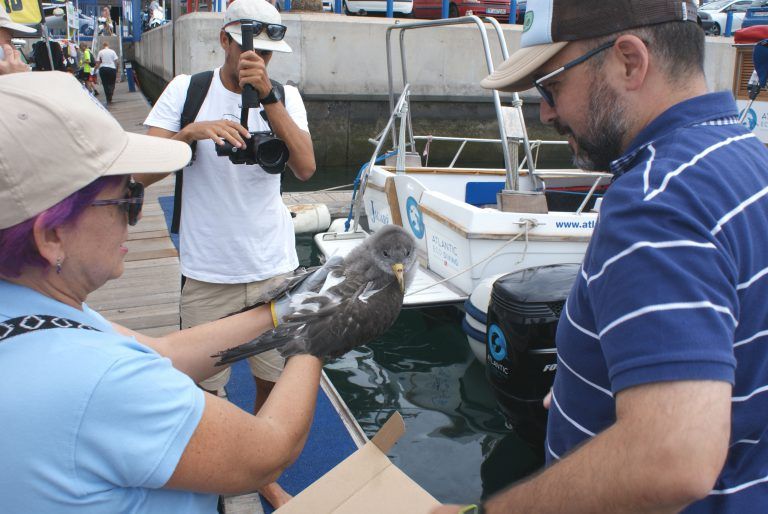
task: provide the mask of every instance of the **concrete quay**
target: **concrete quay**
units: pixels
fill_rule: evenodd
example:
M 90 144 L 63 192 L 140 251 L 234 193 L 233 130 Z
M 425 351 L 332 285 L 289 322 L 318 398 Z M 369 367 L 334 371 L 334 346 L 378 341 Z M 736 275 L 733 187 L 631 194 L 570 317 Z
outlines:
M 305 101 L 318 165 L 356 168 L 369 159 L 374 147 L 367 140 L 382 129 L 390 113 L 386 57 L 386 30 L 394 23 L 408 23 L 412 20 L 337 15 L 330 13 L 285 13 L 282 18 L 287 27 L 286 40 L 293 50 L 292 54 L 274 54 L 269 66 L 270 77 L 285 83 L 290 82 L 298 87 Z M 480 34 L 474 25 L 412 30 L 404 32 L 408 77 L 412 93 L 411 116 L 416 134 L 484 138 L 498 138 L 498 129 L 490 93 L 478 85 L 487 72 Z M 169 80 L 178 74 L 190 74 L 220 66 L 223 61 L 223 52 L 218 43 L 218 34 L 223 22 L 222 13 L 193 13 L 179 17 L 177 21 L 146 33 L 133 49 L 133 59 L 145 92 L 150 99 L 156 98 Z M 711 90 L 732 89 L 736 54 L 732 38 L 712 37 L 707 39 L 705 69 Z M 538 121 L 539 95 L 533 90 L 522 94 L 529 135 L 534 139 L 562 139 L 555 131 Z M 469 145 L 463 153 L 464 164 L 503 167 L 501 146 Z M 445 165 L 449 164 L 458 145 L 433 144 L 429 163 Z M 503 24 L 502 28 L 510 54 L 519 48 L 522 26 Z M 393 31 L 392 40 L 395 91 L 403 89 L 397 31 Z M 499 42 L 490 25 L 486 24 L 493 59 L 497 66 L 502 60 Z M 568 162 L 568 155 L 555 155 L 555 160 Z M 512 95 L 503 93 L 502 102 L 508 105 Z M 419 143 L 419 152 L 424 150 L 423 143 Z

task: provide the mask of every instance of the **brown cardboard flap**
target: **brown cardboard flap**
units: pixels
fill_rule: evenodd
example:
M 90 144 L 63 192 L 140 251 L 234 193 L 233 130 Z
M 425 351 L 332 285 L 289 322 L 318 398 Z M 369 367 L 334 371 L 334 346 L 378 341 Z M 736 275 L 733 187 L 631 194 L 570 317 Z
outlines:
M 441 504 L 398 468 L 393 465 L 388 467 L 381 473 L 334 510 L 332 514 L 426 514 Z
M 396 411 L 386 422 L 377 433 L 376 433 L 371 441 L 374 444 L 380 449 L 382 453 L 386 454 L 405 432 L 405 426 L 404 421 L 400 413 Z
M 400 413 L 395 413 L 369 442 L 331 470 L 274 513 L 279 514 L 428 514 L 431 508 L 440 505 L 437 501 L 391 462 L 384 452 L 390 449 L 404 432 L 404 423 Z

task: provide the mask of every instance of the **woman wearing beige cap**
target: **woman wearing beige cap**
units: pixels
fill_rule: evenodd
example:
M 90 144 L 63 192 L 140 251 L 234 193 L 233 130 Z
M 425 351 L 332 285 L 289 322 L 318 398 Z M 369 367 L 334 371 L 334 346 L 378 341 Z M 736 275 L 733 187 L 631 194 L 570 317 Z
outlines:
M 188 145 L 170 140 L 125 133 L 71 76 L 57 72 L 12 74 L 0 78 L 0 269 L 0 388 L 6 393 L 0 405 L 0 494 L 3 512 L 215 513 L 217 494 L 251 491 L 270 481 L 299 455 L 310 427 L 322 364 L 315 356 L 292 356 L 266 405 L 256 417 L 196 387 L 195 382 L 214 374 L 214 353 L 249 340 L 272 326 L 269 309 L 261 308 L 160 338 L 147 337 L 107 321 L 84 303 L 88 294 L 123 272 L 127 226 L 141 219 L 142 188 L 130 181 L 129 173 L 166 172 L 181 168 L 191 158 Z M 40 134 L 45 134 L 45 149 L 39 149 Z

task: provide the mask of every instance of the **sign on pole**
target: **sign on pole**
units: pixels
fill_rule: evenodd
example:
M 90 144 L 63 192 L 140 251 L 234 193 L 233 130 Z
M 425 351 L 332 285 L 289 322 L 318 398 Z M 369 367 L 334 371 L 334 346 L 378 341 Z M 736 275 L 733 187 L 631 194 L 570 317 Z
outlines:
M 5 10 L 9 13 L 11 19 L 15 22 L 25 24 L 37 24 L 41 22 L 42 18 L 40 5 L 38 0 L 0 0 L 3 2 Z

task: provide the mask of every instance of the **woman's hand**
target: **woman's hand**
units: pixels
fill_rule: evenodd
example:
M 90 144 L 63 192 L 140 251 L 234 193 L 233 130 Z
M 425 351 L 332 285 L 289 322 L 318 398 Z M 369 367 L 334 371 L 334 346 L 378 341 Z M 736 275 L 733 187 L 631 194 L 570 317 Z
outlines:
M 245 147 L 244 139 L 250 138 L 249 132 L 239 123 L 227 120 L 218 120 L 216 121 L 207 121 L 191 123 L 182 129 L 174 138 L 189 143 L 202 140 L 211 139 L 216 145 L 222 145 L 224 140 L 236 147 L 241 148 Z
M 15 49 L 12 45 L 4 44 L 2 47 L 4 55 L 3 59 L 0 59 L 0 75 L 11 74 L 9 73 L 25 72 L 30 70 L 29 66 L 21 60 L 19 51 Z

